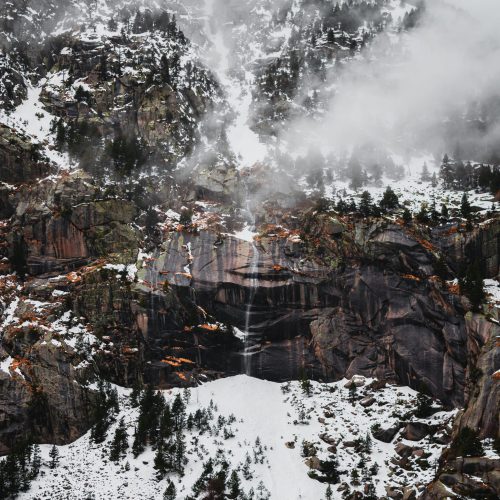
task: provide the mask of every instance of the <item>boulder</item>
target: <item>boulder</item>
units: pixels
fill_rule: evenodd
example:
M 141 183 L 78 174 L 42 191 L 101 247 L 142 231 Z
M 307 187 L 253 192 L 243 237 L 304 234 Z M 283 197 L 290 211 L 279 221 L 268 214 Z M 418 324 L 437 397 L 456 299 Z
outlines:
M 387 443 L 391 443 L 394 438 L 401 428 L 401 424 L 398 423 L 388 427 L 382 427 L 373 431 L 372 432 L 373 437 L 378 440 Z
M 314 456 L 312 457 L 308 457 L 304 462 L 307 467 L 314 470 L 320 470 L 320 461 L 318 457 Z
M 416 449 L 401 442 L 395 446 L 395 452 L 400 456 L 404 458 L 407 458 L 412 455 L 412 453 Z
M 364 407 L 368 407 L 373 405 L 376 401 L 376 400 L 377 399 L 372 396 L 367 396 L 359 401 L 359 404 Z
M 431 432 L 432 428 L 427 424 L 420 422 L 411 422 L 407 424 L 402 432 L 402 436 L 406 439 L 413 441 L 420 441 Z

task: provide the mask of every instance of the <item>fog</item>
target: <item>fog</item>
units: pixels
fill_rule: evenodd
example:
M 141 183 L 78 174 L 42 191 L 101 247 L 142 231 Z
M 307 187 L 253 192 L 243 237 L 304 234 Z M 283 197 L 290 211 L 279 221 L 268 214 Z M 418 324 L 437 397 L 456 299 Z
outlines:
M 426 151 L 439 155 L 448 152 L 463 159 L 498 160 L 500 152 L 500 128 L 498 120 L 500 108 L 500 32 L 497 21 L 500 17 L 500 3 L 495 0 L 432 0 L 427 3 L 427 9 L 419 25 L 408 33 L 396 36 L 378 36 L 370 48 L 366 49 L 363 58 L 349 64 L 340 76 L 334 70 L 328 78 L 338 86 L 338 91 L 328 104 L 326 115 L 321 120 L 311 119 L 291 122 L 282 138 L 289 151 L 302 154 L 313 148 L 325 153 L 337 153 L 357 146 L 368 145 L 406 156 Z

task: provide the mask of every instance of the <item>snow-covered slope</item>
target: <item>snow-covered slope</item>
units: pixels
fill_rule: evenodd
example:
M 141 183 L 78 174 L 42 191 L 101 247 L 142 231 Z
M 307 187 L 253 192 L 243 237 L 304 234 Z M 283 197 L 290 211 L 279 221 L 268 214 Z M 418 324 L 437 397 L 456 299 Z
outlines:
M 446 429 L 455 413 L 440 411 L 428 419 L 417 419 L 412 415 L 416 408 L 416 392 L 405 387 L 387 386 L 357 376 L 352 382 L 360 385 L 354 393 L 345 387 L 347 380 L 331 384 L 311 383 L 310 395 L 306 394 L 298 381 L 282 385 L 242 375 L 207 383 L 190 390 L 187 415 L 201 408 L 210 408 L 212 415 L 209 432 L 185 431 L 188 461 L 183 478 L 173 473 L 159 482 L 156 478 L 153 450 L 148 449 L 135 459 L 129 449 L 125 458 L 116 463 L 109 461 L 109 447 L 118 423 L 109 428 L 107 441 L 100 445 L 93 444 L 88 433 L 73 444 L 58 447 L 61 462 L 55 470 L 44 466 L 40 475 L 32 484 L 31 489 L 19 498 L 87 499 L 147 499 L 160 498 L 170 479 L 175 485 L 178 499 L 192 498 L 192 488 L 202 472 L 203 464 L 211 457 L 216 464 L 228 460 L 231 470 L 237 470 L 246 498 L 286 500 L 317 500 L 325 498 L 327 484 L 309 477 L 308 473 L 319 461 L 328 460 L 334 448 L 338 460 L 339 484 L 331 484 L 334 498 L 340 498 L 346 487 L 343 482 L 350 484 L 350 488 L 365 491 L 365 485 L 373 485 L 378 496 L 385 495 L 385 486 L 420 488 L 432 479 L 435 463 L 443 448 L 436 429 Z M 435 432 L 419 441 L 407 441 L 398 431 L 392 443 L 382 443 L 371 435 L 379 427 L 386 428 L 416 420 L 431 425 Z M 121 408 L 116 420 L 124 419 L 131 444 L 139 410 L 130 407 L 129 390 L 120 390 Z M 180 390 L 162 392 L 170 403 Z M 48 464 L 50 445 L 43 445 L 42 457 Z M 359 485 L 352 478 L 352 470 L 358 470 Z M 410 456 L 404 467 L 400 466 L 406 453 Z M 365 447 L 367 436 L 371 443 L 369 452 Z

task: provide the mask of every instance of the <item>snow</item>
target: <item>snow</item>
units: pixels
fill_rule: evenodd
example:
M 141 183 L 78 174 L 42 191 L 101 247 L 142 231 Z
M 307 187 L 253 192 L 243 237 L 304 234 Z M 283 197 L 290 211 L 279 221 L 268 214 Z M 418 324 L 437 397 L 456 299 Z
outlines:
M 227 132 L 228 140 L 232 150 L 240 161 L 238 166 L 243 169 L 265 159 L 267 148 L 261 142 L 257 134 L 251 129 L 249 124 L 252 99 L 252 88 L 254 81 L 253 74 L 246 67 L 250 65 L 252 61 L 258 59 L 261 54 L 250 51 L 250 55 L 244 63 L 244 67 L 240 69 L 241 61 L 233 58 L 233 52 L 226 41 L 224 29 L 215 10 L 216 0 L 205 0 L 205 31 L 210 43 L 210 49 L 207 55 L 208 62 L 225 90 L 227 102 L 235 116 L 234 120 Z M 238 72 L 243 73 L 243 77 L 238 78 L 234 76 Z
M 253 243 L 255 238 L 258 234 L 252 230 L 252 227 L 247 224 L 243 227 L 243 229 L 227 236 L 232 236 L 238 239 L 252 243 Z
M 53 149 L 53 135 L 51 131 L 51 124 L 54 117 L 44 109 L 39 97 L 47 80 L 43 79 L 35 86 L 29 85 L 28 87 L 26 100 L 21 103 L 16 109 L 8 113 L 0 109 L 0 122 L 31 137 L 33 142 L 41 144 L 43 152 L 51 161 L 55 163 L 61 168 L 69 168 L 70 164 L 68 156 Z
M 128 279 L 132 282 L 134 280 L 137 273 L 137 268 L 136 264 L 131 264 L 127 265 L 123 264 L 106 264 L 103 269 L 107 269 L 115 271 L 118 273 L 126 274 Z
M 237 420 L 229 426 L 236 436 L 225 439 L 214 425 L 211 432 L 198 435 L 196 431 L 186 431 L 187 453 L 189 460 L 183 477 L 170 475 L 177 489 L 177 499 L 183 499 L 190 495 L 192 486 L 202 472 L 202 463 L 222 450 L 232 469 L 242 465 L 248 452 L 252 457 L 257 437 L 261 441 L 263 449 L 263 463 L 252 463 L 252 480 L 242 480 L 243 489 L 248 492 L 251 487 L 256 491 L 262 481 L 274 500 L 315 500 L 324 498 L 326 485 L 310 478 L 301 453 L 301 442 L 307 440 L 316 446 L 319 458 L 326 458 L 329 454 L 326 449 L 329 445 L 319 439 L 319 435 L 325 432 L 337 442 L 337 453 L 342 479 L 349 481 L 348 475 L 357 465 L 359 458 L 352 448 L 343 446 L 342 442 L 365 437 L 374 423 L 386 424 L 401 419 L 398 414 L 415 408 L 415 391 L 404 387 L 389 386 L 373 393 L 378 402 L 369 409 L 364 409 L 357 403 L 349 403 L 345 380 L 329 384 L 312 383 L 312 393 L 309 397 L 302 393 L 298 381 L 281 385 L 276 383 L 241 375 L 206 383 L 192 390 L 187 412 L 193 413 L 197 408 L 214 408 L 215 423 L 219 414 L 228 417 L 233 413 Z M 43 473 L 32 484 L 31 490 L 19 497 L 26 499 L 50 494 L 51 498 L 64 499 L 71 490 L 71 498 L 84 499 L 91 495 L 97 499 L 118 498 L 122 499 L 159 498 L 166 487 L 166 479 L 157 482 L 153 465 L 154 452 L 149 448 L 135 459 L 129 450 L 126 458 L 118 465 L 107 460 L 107 448 L 114 434 L 116 422 L 108 432 L 107 441 L 101 445 L 90 444 L 89 433 L 72 444 L 58 447 L 62 462 L 54 472 L 43 466 Z M 379 465 L 380 469 L 374 480 L 379 495 L 385 495 L 385 484 L 398 482 L 402 484 L 424 484 L 432 478 L 434 469 L 406 471 L 402 469 L 397 475 L 391 474 L 391 459 L 395 454 L 393 444 L 386 444 L 373 439 L 373 450 L 368 460 Z M 130 391 L 120 388 L 122 397 L 121 410 L 116 421 L 123 417 L 128 429 L 130 446 L 138 410 L 129 407 L 125 397 Z M 418 443 L 403 441 L 431 453 L 427 461 L 432 465 L 442 451 L 442 446 L 425 439 Z M 455 412 L 439 412 L 430 419 L 433 423 L 446 422 L 455 416 Z M 162 392 L 167 400 L 172 401 L 180 389 Z M 42 458 L 47 461 L 50 445 L 42 445 Z M 364 393 L 370 380 L 366 380 L 365 386 L 358 389 L 359 397 Z M 333 485 L 334 498 L 341 498 L 337 486 Z M 325 409 L 330 410 L 330 417 L 325 417 Z M 284 443 L 295 443 L 292 449 Z M 127 471 L 124 466 L 127 461 L 130 467 Z
M 492 279 L 485 279 L 484 282 L 485 291 L 488 297 L 488 302 L 496 308 L 500 308 L 500 285 L 499 281 Z
M 15 360 L 10 356 L 8 356 L 8 357 L 1 361 L 0 362 L 0 371 L 2 371 L 10 375 L 10 371 L 9 369 L 12 364 L 12 362 Z

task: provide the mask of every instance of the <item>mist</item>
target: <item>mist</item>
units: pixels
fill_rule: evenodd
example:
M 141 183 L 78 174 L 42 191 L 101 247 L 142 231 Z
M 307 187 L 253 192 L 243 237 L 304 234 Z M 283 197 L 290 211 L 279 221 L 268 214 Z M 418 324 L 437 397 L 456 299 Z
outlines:
M 281 139 L 289 153 L 304 155 L 311 150 L 320 150 L 324 155 L 335 154 L 357 147 L 369 147 L 407 157 L 425 152 L 439 156 L 446 152 L 464 159 L 495 162 L 500 159 L 500 126 L 496 117 L 500 108 L 500 31 L 495 20 L 500 19 L 500 4 L 494 0 L 435 0 L 427 3 L 425 12 L 418 25 L 407 33 L 379 35 L 371 45 L 364 50 L 362 57 L 350 62 L 340 74 L 336 68 L 330 74 L 328 84 L 337 85 L 337 91 L 328 104 L 326 114 L 320 119 L 300 119 L 288 124 Z

